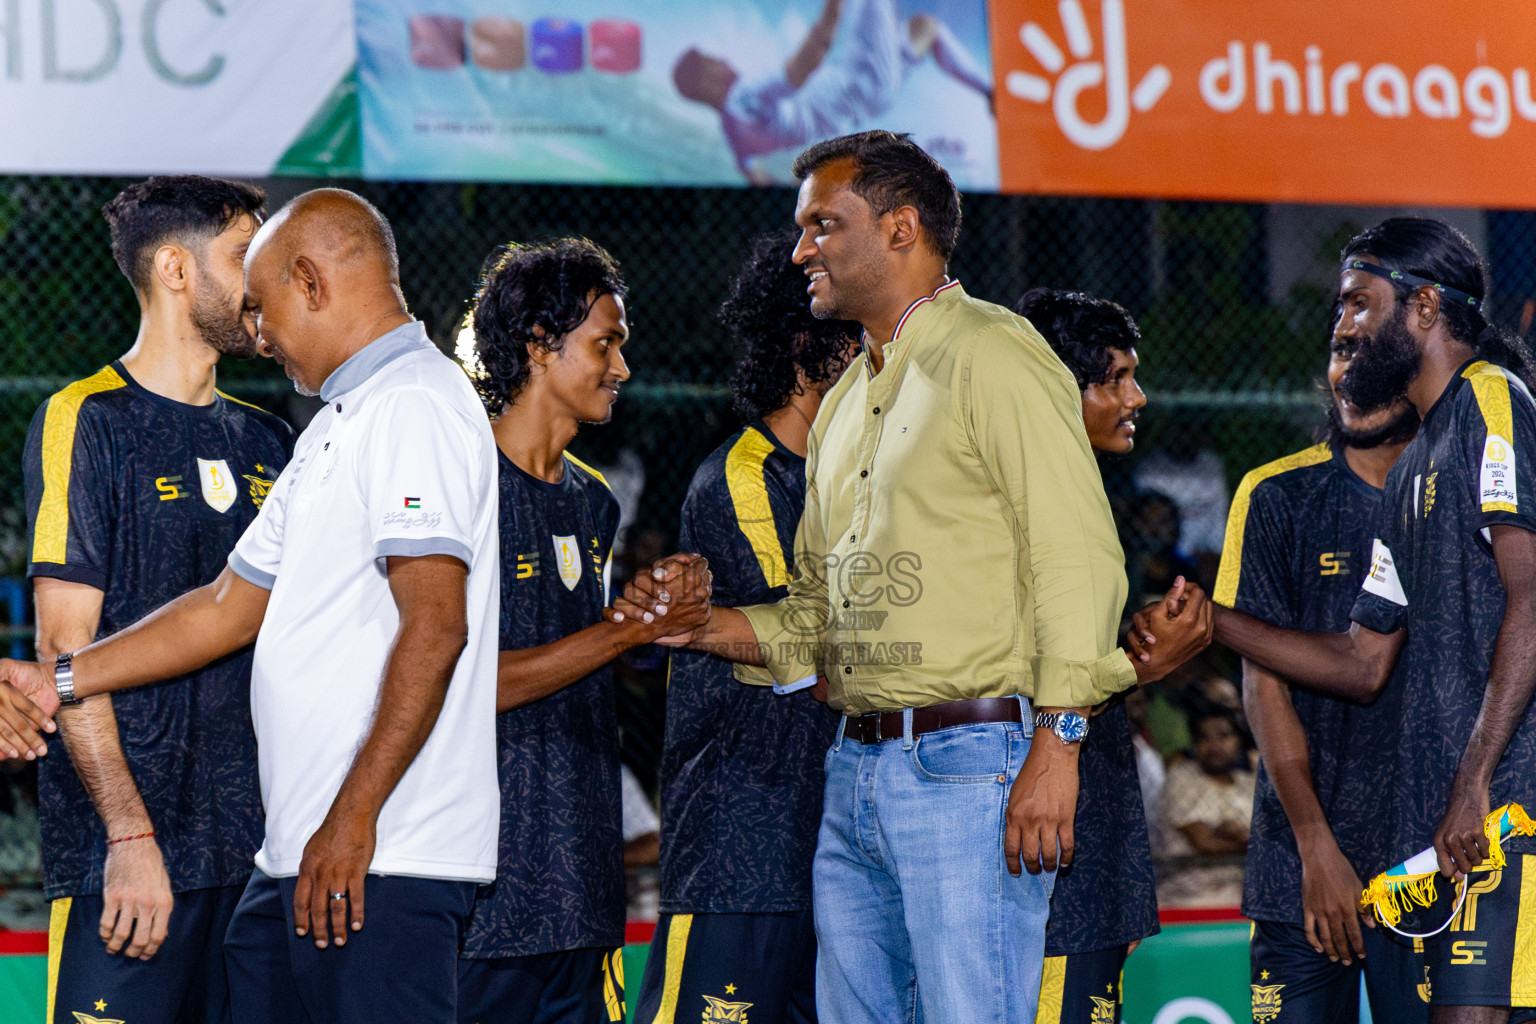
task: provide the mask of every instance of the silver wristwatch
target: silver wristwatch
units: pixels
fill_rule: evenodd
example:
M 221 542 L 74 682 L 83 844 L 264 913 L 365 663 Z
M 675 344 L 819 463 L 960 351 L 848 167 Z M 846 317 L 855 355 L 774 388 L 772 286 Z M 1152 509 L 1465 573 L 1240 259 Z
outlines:
M 72 663 L 73 652 L 59 654 L 56 658 L 54 679 L 57 693 L 61 706 L 74 706 L 80 704 L 81 700 L 75 697 Z
M 1086 737 L 1088 730 L 1088 719 L 1080 713 L 1073 711 L 1062 712 L 1037 712 L 1034 718 L 1035 729 L 1046 729 L 1051 731 L 1064 743 L 1079 743 Z

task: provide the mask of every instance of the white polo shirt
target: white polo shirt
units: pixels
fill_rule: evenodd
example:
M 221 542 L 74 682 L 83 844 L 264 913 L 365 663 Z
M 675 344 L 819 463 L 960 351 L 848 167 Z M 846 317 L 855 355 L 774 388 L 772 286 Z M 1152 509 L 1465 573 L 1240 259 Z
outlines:
M 469 567 L 467 586 L 468 643 L 457 664 L 440 714 L 426 742 L 382 808 L 370 872 L 489 883 L 496 872 L 499 818 L 495 725 L 499 575 L 496 449 L 485 412 L 464 372 L 432 345 L 420 323 L 413 321 L 375 340 L 344 363 L 326 381 L 320 396 L 327 402 L 298 440 L 294 456 L 228 560 L 235 574 L 272 592 L 255 648 L 251 695 L 267 827 L 256 865 L 271 877 L 296 876 L 306 843 L 322 823 L 370 727 L 399 618 L 385 572 L 385 556 L 453 555 Z

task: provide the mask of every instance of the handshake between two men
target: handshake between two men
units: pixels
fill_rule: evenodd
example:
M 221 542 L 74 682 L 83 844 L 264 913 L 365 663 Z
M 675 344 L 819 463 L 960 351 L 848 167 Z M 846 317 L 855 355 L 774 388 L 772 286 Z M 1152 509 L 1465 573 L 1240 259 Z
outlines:
M 681 552 L 663 559 L 631 580 L 603 614 L 610 622 L 636 621 L 653 627 L 646 632 L 655 643 L 675 647 L 689 646 L 706 649 L 736 662 L 764 666 L 763 654 L 749 621 L 738 609 L 712 605 L 712 575 L 706 558 Z M 1180 579 L 1165 597 L 1138 612 L 1126 646 L 1140 685 L 1160 678 L 1209 646 L 1213 635 L 1212 606 L 1200 586 Z M 53 718 L 60 704 L 54 668 L 37 662 L 0 659 L 0 757 L 33 759 L 46 754 L 45 735 L 57 731 Z M 813 691 L 819 699 L 826 700 L 826 680 L 819 679 Z

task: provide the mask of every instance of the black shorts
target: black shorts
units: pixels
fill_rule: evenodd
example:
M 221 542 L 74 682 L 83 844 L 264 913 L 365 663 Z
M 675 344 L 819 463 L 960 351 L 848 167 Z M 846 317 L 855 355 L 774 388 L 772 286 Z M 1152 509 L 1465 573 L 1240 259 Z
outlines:
M 1423 941 L 1401 938 L 1382 928 L 1361 927 L 1367 956 L 1348 965 L 1333 962 L 1307 944 L 1303 927 L 1288 923 L 1256 921 L 1251 930 L 1250 950 L 1252 1011 L 1255 1024 L 1354 1024 L 1359 1020 L 1360 982 L 1363 971 L 1373 1021 L 1383 1024 L 1428 1024 L 1430 990 Z
M 816 1024 L 814 972 L 816 949 L 812 912 L 807 911 L 783 913 L 739 914 L 722 913 L 661 915 L 650 949 L 633 1024 L 714 1024 L 750 1020 L 751 1024 Z
M 1446 930 L 1426 941 L 1432 987 L 1431 1000 L 1434 1005 L 1479 1005 L 1512 1007 L 1511 1022 L 1536 1020 L 1536 854 L 1509 853 L 1504 869 L 1475 868 L 1469 877 L 1466 899 Z
M 272 878 L 257 868 L 240 901 L 224 938 L 235 1024 L 375 1024 L 381 1021 L 409 1021 L 413 1024 L 456 1024 L 457 949 L 472 908 L 476 886 L 471 882 L 370 874 L 365 877 L 364 928 L 348 934 L 346 943 L 318 950 L 312 937 L 295 935 L 292 904 L 297 878 Z
M 623 1024 L 625 1001 L 622 948 L 587 948 L 536 955 L 485 959 L 459 959 L 458 1018 L 460 1024 Z
M 232 886 L 175 893 L 166 941 L 148 962 L 108 953 L 98 931 L 104 904 L 100 894 L 60 898 L 52 902 L 49 935 L 48 1020 L 54 1024 L 76 1024 L 77 1019 L 122 1019 L 138 1024 L 229 1023 L 230 1005 L 223 949 L 223 935 L 244 887 Z
M 1116 1024 L 1120 1021 L 1123 998 L 1122 974 L 1128 951 L 1128 944 L 1096 951 L 1045 958 L 1036 1020 L 1038 1024 Z

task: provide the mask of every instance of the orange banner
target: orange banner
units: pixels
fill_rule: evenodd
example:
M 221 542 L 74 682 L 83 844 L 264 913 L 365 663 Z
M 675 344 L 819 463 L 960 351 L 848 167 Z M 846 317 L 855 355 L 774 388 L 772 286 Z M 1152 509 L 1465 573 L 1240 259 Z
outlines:
M 1526 0 L 1357 5 L 1325 0 L 990 0 L 1002 191 L 1395 205 L 1410 204 L 1536 207 L 1536 4 Z

